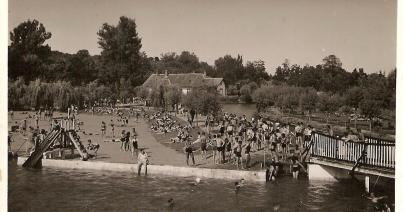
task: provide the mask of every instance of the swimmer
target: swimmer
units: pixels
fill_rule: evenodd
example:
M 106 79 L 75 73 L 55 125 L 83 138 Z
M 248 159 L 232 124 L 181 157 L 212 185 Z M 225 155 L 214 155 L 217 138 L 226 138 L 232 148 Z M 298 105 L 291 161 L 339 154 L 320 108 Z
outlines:
M 280 210 L 280 206 L 281 205 L 277 204 L 273 206 L 273 211 L 279 211 Z
M 239 182 L 236 182 L 234 183 L 235 187 L 235 193 L 237 194 L 241 187 L 239 184 Z
M 168 205 L 169 207 L 173 207 L 174 206 L 174 202 L 173 198 L 170 198 L 168 201 Z
M 240 189 L 242 187 L 245 185 L 245 181 L 243 178 L 238 182 L 236 182 L 234 183 L 235 187 L 235 192 L 237 193 Z
M 195 182 L 188 183 L 191 185 L 198 186 L 196 185 L 200 184 L 201 179 L 197 177 L 195 180 Z
M 245 185 L 245 181 L 243 177 L 239 182 L 239 184 L 241 187 Z
M 390 212 L 391 210 L 387 203 L 384 201 L 389 197 L 385 196 L 382 196 L 376 197 L 373 191 L 368 195 L 362 195 L 365 197 L 370 200 L 372 200 L 370 201 L 376 205 L 374 206 L 377 211 L 383 211 Z

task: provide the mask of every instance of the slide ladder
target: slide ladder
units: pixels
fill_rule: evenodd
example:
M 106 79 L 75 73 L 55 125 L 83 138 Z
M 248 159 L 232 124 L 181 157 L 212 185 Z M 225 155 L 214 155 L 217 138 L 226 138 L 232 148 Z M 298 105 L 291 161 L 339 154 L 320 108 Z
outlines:
M 88 159 L 88 154 L 85 148 L 81 143 L 80 141 L 74 138 L 74 136 L 72 132 L 68 132 L 67 134 L 69 138 L 74 145 L 80 155 L 84 160 Z
M 38 161 L 42 158 L 43 154 L 52 144 L 61 134 L 61 131 L 57 130 L 54 130 L 48 134 L 45 138 L 35 149 L 35 150 L 25 162 L 24 161 L 23 167 L 30 167 L 32 168 L 37 166 Z

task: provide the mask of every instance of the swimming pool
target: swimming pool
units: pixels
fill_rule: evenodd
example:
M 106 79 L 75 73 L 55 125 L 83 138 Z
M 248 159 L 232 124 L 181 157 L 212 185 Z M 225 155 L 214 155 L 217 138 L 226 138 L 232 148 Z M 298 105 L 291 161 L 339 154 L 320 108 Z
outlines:
M 234 190 L 234 181 L 203 179 L 198 186 L 190 185 L 194 178 L 179 178 L 160 176 L 137 176 L 132 173 L 125 173 L 45 168 L 38 170 L 28 170 L 17 166 L 15 162 L 9 162 L 9 185 L 8 202 L 9 211 L 123 211 L 164 211 L 168 210 L 179 211 L 203 211 L 209 209 L 209 211 L 272 211 L 276 209 L 282 211 L 372 211 L 372 206 L 369 201 L 361 197 L 362 189 L 359 185 L 352 182 L 310 182 L 306 179 L 294 180 L 287 176 L 274 182 L 264 183 L 253 183 L 249 182 L 236 194 Z M 173 207 L 169 207 L 167 200 L 171 198 L 175 199 Z M 394 194 L 391 190 L 389 196 Z

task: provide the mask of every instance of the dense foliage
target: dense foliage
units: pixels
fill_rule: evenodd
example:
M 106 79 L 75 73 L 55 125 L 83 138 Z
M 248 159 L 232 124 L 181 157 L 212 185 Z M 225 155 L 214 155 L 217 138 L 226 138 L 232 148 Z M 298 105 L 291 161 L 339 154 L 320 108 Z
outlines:
M 151 100 L 150 105 L 174 109 L 175 105 L 183 103 L 203 113 L 212 113 L 220 107 L 216 105 L 216 94 L 203 90 L 202 96 L 192 92 L 184 98 L 179 88 L 172 87 L 160 88 L 150 92 L 139 87 L 151 74 L 157 72 L 180 73 L 203 72 L 212 77 L 222 77 L 226 84 L 228 94 L 239 96 L 243 102 L 256 102 L 260 111 L 269 106 L 275 106 L 287 111 L 313 111 L 334 112 L 339 110 L 360 112 L 370 118 L 379 116 L 383 109 L 395 110 L 396 68 L 387 75 L 383 72 L 368 74 L 361 68 L 348 72 L 343 68 L 341 60 L 333 54 L 323 58 L 323 63 L 315 66 L 307 65 L 302 67 L 285 60 L 283 64 L 276 68 L 274 75 L 269 75 L 262 60 L 244 62 L 242 56 L 226 55 L 215 60 L 213 66 L 199 60 L 198 56 L 188 51 L 183 51 L 179 54 L 172 52 L 165 53 L 158 57 L 149 57 L 141 50 L 142 46 L 135 20 L 121 16 L 116 26 L 105 23 L 98 30 L 98 43 L 102 51 L 100 55 L 92 55 L 85 49 L 73 54 L 69 54 L 53 51 L 46 41 L 51 38 L 51 33 L 46 31 L 45 27 L 36 20 L 28 20 L 20 24 L 10 32 L 9 61 L 9 108 L 21 109 L 56 106 L 62 109 L 73 103 L 78 105 L 91 104 L 98 100 L 107 98 L 113 101 L 117 99 L 124 101 L 136 95 Z M 213 101 L 210 105 L 198 101 Z

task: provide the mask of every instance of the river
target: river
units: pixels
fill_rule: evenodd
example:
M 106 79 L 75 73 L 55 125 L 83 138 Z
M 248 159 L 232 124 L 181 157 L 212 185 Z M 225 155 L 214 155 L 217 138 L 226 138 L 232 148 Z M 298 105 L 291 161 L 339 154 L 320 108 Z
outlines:
M 245 115 L 248 119 L 252 117 L 257 110 L 255 104 L 224 104 L 223 103 L 222 108 L 224 112 L 233 113 L 239 115 Z
M 245 186 L 241 188 L 237 195 L 234 191 L 234 181 L 203 179 L 198 186 L 189 185 L 195 180 L 191 178 L 179 178 L 160 176 L 137 176 L 132 173 L 109 172 L 45 168 L 38 170 L 28 170 L 17 166 L 15 162 L 9 162 L 9 184 L 8 203 L 9 211 L 165 211 L 169 210 L 180 211 L 270 211 L 277 209 L 281 211 L 372 211 L 373 207 L 369 201 L 361 197 L 362 189 L 358 184 L 351 182 L 311 182 L 306 179 L 295 180 L 290 177 L 284 177 L 274 182 L 266 183 L 255 183 L 247 182 Z M 168 198 L 174 198 L 174 207 L 168 207 Z

